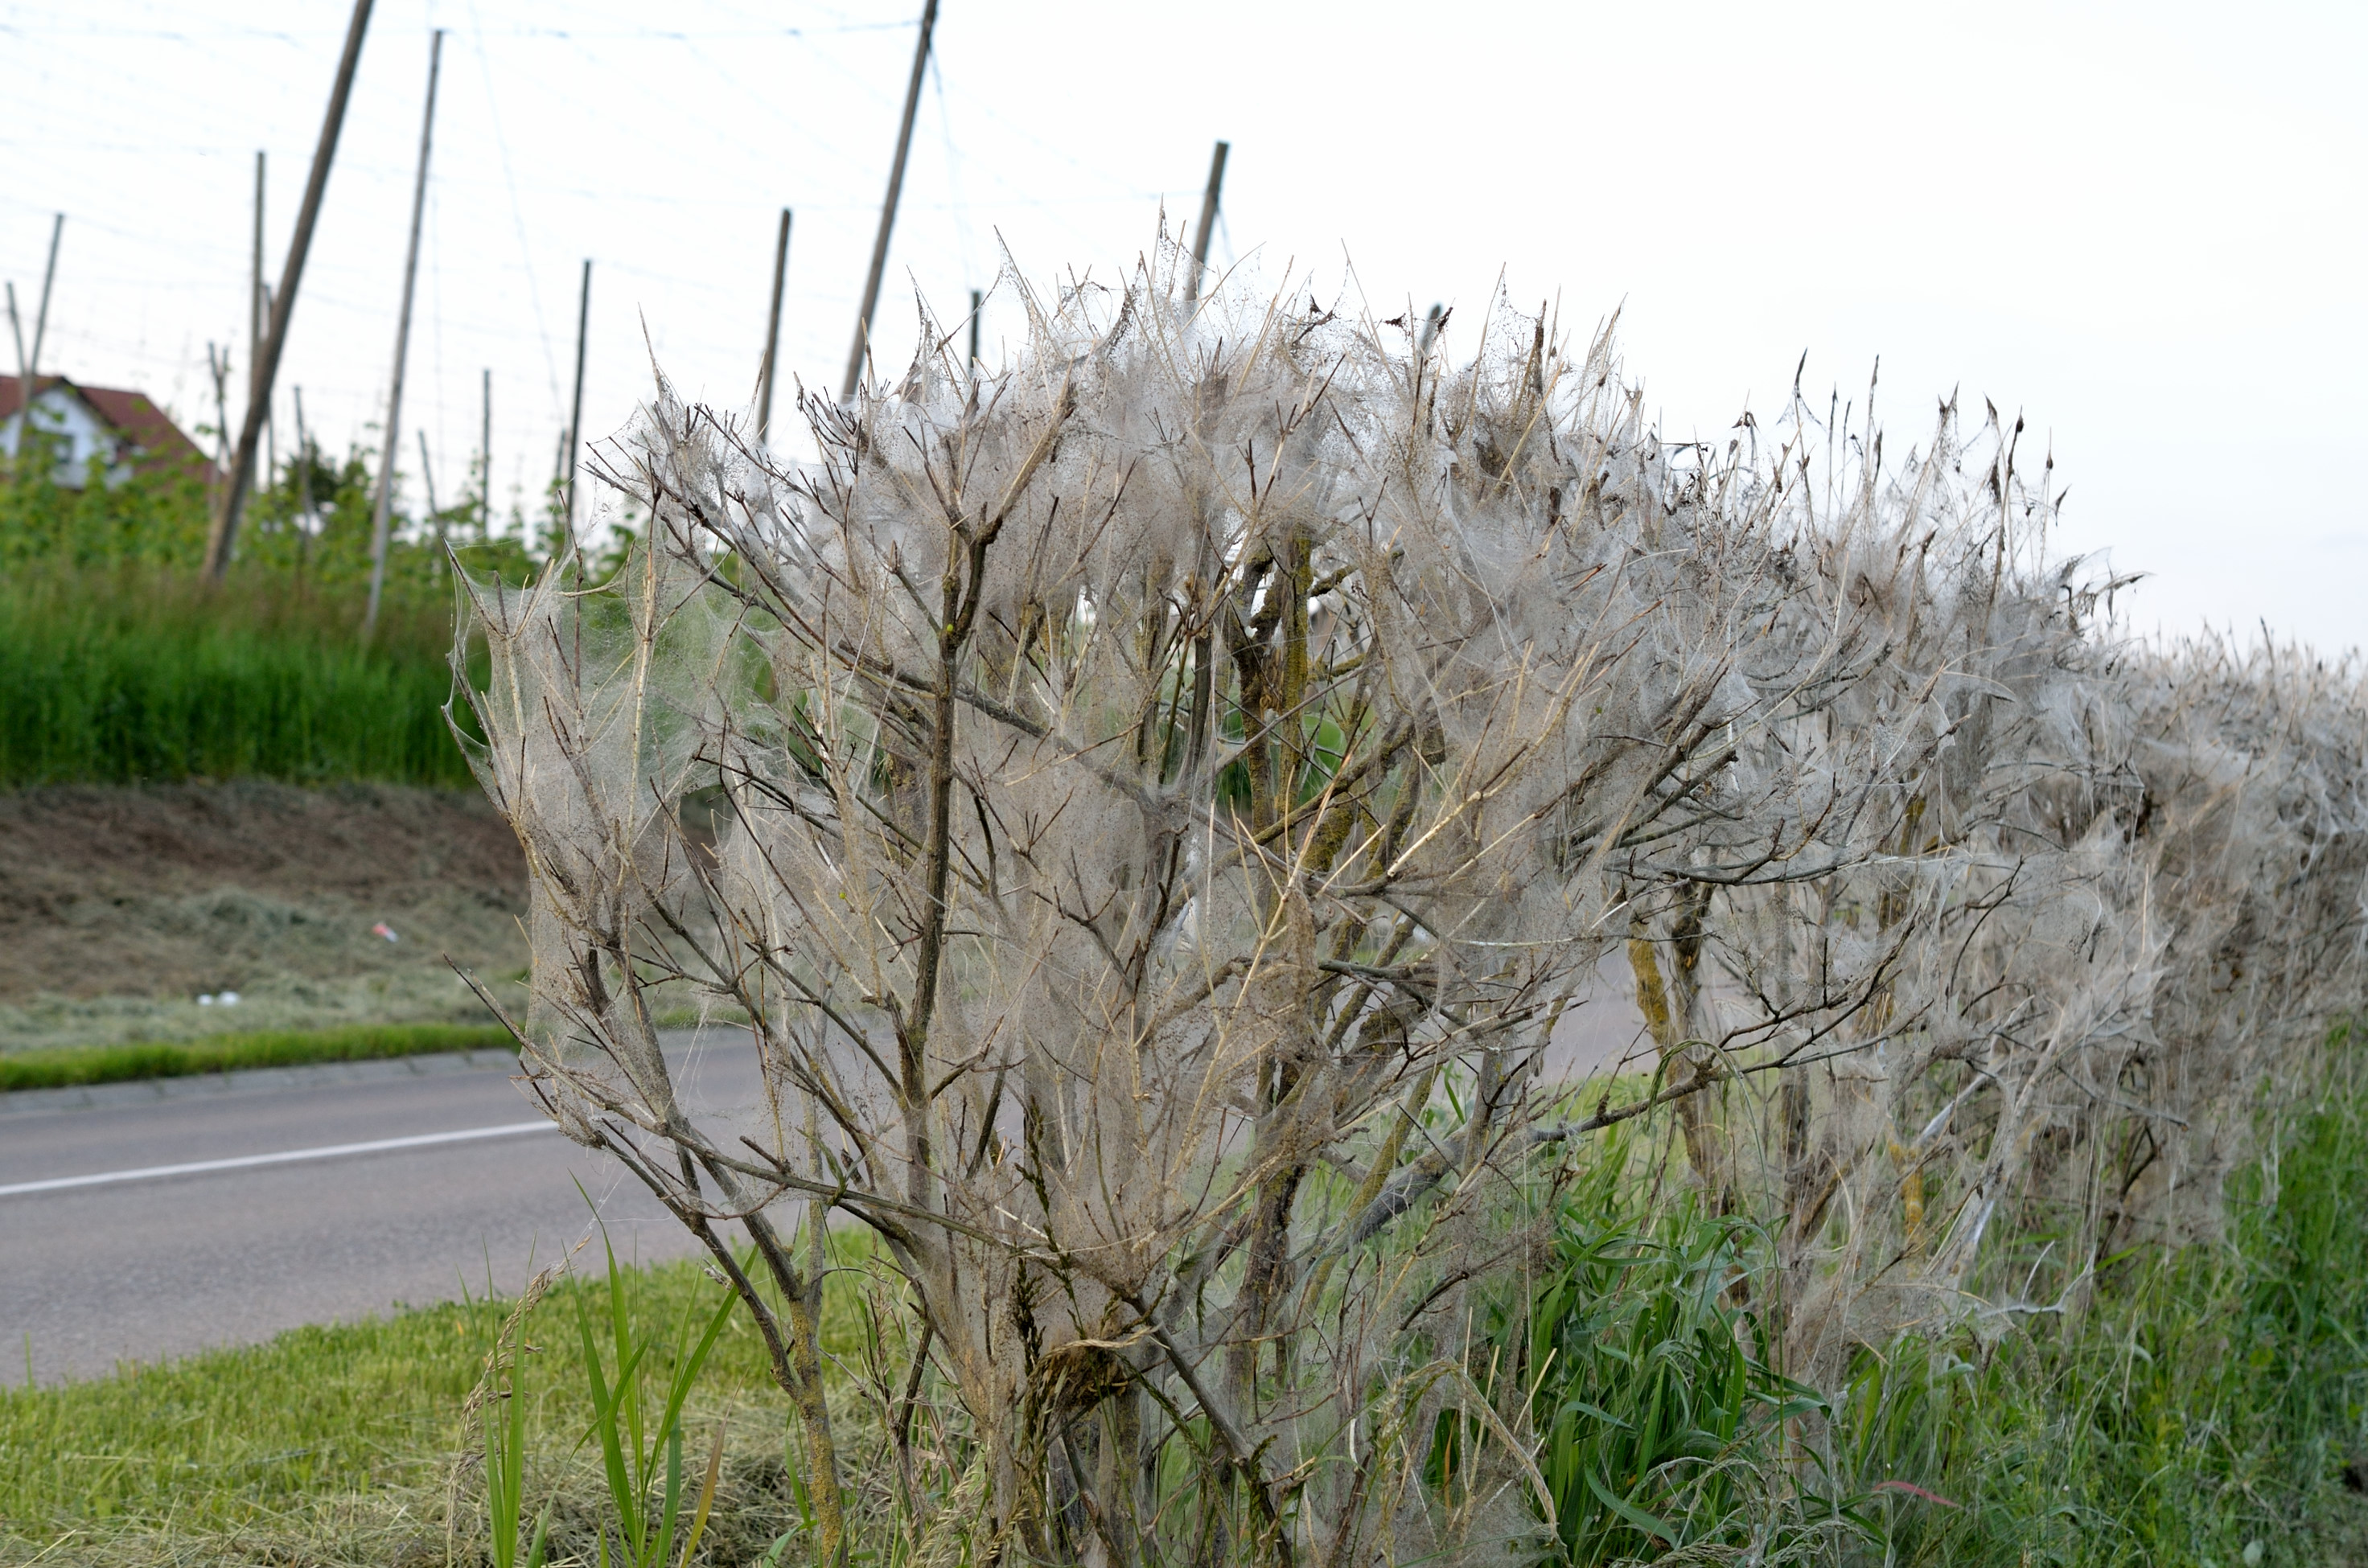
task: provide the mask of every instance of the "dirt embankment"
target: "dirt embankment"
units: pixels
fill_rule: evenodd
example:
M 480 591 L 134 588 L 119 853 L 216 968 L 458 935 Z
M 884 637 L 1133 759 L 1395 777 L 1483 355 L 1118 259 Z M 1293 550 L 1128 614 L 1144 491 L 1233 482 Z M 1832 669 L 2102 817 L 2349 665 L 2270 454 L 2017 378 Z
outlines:
M 362 785 L 317 791 L 260 782 L 131 788 L 59 787 L 0 793 L 0 1049 L 366 1021 L 484 1017 L 443 960 L 446 954 L 488 979 L 507 981 L 524 970 L 525 866 L 515 837 L 479 794 Z M 236 992 L 233 1006 L 197 999 Z

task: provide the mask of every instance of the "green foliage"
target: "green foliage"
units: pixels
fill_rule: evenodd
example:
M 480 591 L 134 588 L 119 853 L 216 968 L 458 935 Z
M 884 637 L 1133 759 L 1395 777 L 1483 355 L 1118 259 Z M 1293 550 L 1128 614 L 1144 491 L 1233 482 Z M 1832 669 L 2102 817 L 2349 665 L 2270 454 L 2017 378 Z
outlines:
M 116 482 L 59 486 L 53 465 L 36 462 L 0 471 L 0 572 L 12 575 L 28 567 L 56 573 L 150 568 L 192 574 L 201 562 L 216 495 L 208 468 L 193 465 L 137 470 Z M 376 454 L 357 447 L 334 461 L 315 445 L 287 458 L 248 501 L 237 546 L 236 563 L 277 581 L 284 578 L 318 597 L 343 602 L 368 582 L 376 482 Z M 535 569 L 523 517 L 514 509 L 505 524 L 470 498 L 416 519 L 398 513 L 391 517 L 385 598 L 450 609 L 441 545 L 450 542 L 472 573 L 521 581 Z
M 243 1069 L 514 1048 L 510 1034 L 498 1025 L 415 1024 L 411 1025 L 363 1025 L 315 1030 L 225 1034 L 180 1042 L 148 1042 L 0 1052 L 0 1091 L 63 1087 L 200 1074 Z
M 356 449 L 334 464 L 317 448 L 285 461 L 274 483 L 256 495 L 245 517 L 239 547 L 240 563 L 270 574 L 300 580 L 334 597 L 358 604 L 368 582 L 377 474 L 374 455 Z M 470 498 L 416 518 L 392 518 L 384 595 L 388 604 L 431 607 L 450 615 L 450 588 L 441 546 L 449 544 L 471 574 L 518 582 L 531 576 L 537 564 L 523 542 L 526 524 L 515 512 L 503 529 Z
M 683 1406 L 738 1300 L 724 1290 L 693 1344 L 693 1313 L 677 1313 L 672 1326 L 670 1352 L 662 1358 L 652 1351 L 668 1348 L 656 1328 L 636 1324 L 632 1278 L 620 1268 L 612 1248 L 607 1251 L 608 1289 L 598 1315 L 580 1287 L 573 1294 L 582 1351 L 581 1366 L 593 1414 L 589 1436 L 598 1442 L 616 1528 L 616 1553 L 610 1559 L 605 1526 L 601 1535 L 601 1557 L 624 1568 L 665 1568 L 671 1557 L 683 1499 Z M 682 1558 L 687 1563 L 707 1520 L 723 1440 L 721 1426 Z M 599 1340 L 605 1336 L 613 1351 L 614 1362 L 605 1361 Z M 653 1488 L 660 1489 L 655 1507 L 649 1505 Z
M 200 560 L 206 540 L 208 517 L 205 472 L 194 467 L 135 472 L 120 483 L 91 483 L 76 489 L 58 486 L 52 464 L 34 461 L 11 473 L 0 472 L 0 572 L 11 576 L 29 566 L 73 569 L 180 566 Z
M 1553 1505 L 1565 1562 L 1589 1564 L 1654 1560 L 1669 1551 L 1714 1554 L 1765 1544 L 1774 1519 L 1787 1536 L 1807 1543 L 1855 1531 L 1813 1459 L 1793 1437 L 1801 1418 L 1823 1415 L 1826 1402 L 1771 1366 L 1769 1330 L 1752 1306 L 1773 1251 L 1759 1227 L 1703 1210 L 1691 1191 L 1669 1199 L 1630 1176 L 1627 1136 L 1612 1133 L 1558 1205 L 1550 1256 L 1520 1295 L 1490 1315 L 1474 1365 L 1485 1382 L 1526 1390 L 1541 1479 Z

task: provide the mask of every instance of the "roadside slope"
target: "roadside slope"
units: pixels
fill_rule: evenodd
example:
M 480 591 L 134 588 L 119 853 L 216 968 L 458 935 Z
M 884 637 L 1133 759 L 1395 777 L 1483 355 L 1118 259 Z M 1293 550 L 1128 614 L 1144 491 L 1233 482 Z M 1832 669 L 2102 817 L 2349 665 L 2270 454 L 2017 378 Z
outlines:
M 0 1050 L 189 1038 L 217 1031 L 323 1028 L 361 1022 L 482 1020 L 484 1014 L 443 961 L 446 954 L 493 981 L 517 975 L 525 966 L 523 858 L 508 828 L 477 793 L 359 784 L 313 791 L 259 780 L 129 788 L 48 787 L 0 794 Z M 198 996 L 237 992 L 236 1006 L 199 1006 Z

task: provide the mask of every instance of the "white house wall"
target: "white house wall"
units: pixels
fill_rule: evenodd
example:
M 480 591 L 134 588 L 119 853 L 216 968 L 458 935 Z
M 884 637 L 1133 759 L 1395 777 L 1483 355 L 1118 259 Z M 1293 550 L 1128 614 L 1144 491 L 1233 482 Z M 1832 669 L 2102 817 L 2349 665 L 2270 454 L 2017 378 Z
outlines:
M 129 474 L 129 467 L 116 462 L 120 444 L 115 432 L 89 405 L 67 388 L 52 386 L 36 396 L 29 410 L 36 430 L 70 442 L 70 449 L 62 454 L 54 482 L 63 488 L 80 488 L 84 484 L 95 454 L 105 467 L 108 483 L 120 484 Z M 22 415 L 12 415 L 0 424 L 0 450 L 13 460 L 17 452 Z

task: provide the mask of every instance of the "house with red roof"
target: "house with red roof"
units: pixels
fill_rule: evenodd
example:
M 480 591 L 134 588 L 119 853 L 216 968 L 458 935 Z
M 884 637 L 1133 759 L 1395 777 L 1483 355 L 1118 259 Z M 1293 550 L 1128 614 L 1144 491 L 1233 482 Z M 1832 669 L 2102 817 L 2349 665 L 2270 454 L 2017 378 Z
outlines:
M 136 472 L 150 473 L 209 461 L 193 441 L 143 393 L 127 390 L 85 386 L 60 376 L 36 376 L 29 413 L 33 432 L 49 437 L 57 454 L 56 484 L 77 489 L 85 483 L 95 460 L 107 484 L 119 484 Z M 0 376 L 0 464 L 13 465 L 28 414 L 21 380 L 13 376 Z

